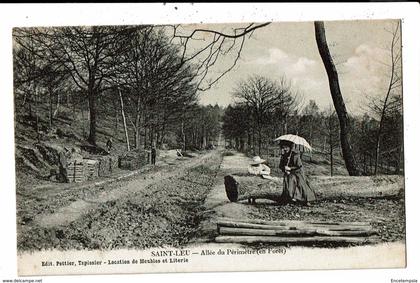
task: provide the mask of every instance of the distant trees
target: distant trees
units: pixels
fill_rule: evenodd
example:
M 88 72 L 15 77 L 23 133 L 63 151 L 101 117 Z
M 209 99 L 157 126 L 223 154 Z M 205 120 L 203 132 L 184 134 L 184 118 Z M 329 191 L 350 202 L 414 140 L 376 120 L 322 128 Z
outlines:
M 287 117 L 296 109 L 296 98 L 293 94 L 293 90 L 287 80 L 283 78 L 279 81 L 274 81 L 264 77 L 255 75 L 245 80 L 239 82 L 233 93 L 234 97 L 238 100 L 236 104 L 227 108 L 223 119 L 224 123 L 223 129 L 225 137 L 234 140 L 238 148 L 244 148 L 245 144 L 260 155 L 263 144 L 281 134 L 287 126 Z M 281 127 L 282 124 L 286 127 Z
M 369 175 L 375 175 L 381 173 L 392 173 L 399 174 L 402 168 L 403 152 L 403 125 L 402 102 L 402 96 L 399 94 L 393 94 L 388 100 L 386 113 L 382 118 L 382 127 L 379 112 L 366 113 L 362 118 L 354 121 L 355 126 L 354 135 L 356 154 L 361 165 L 364 174 Z M 379 157 L 378 154 L 377 135 L 380 128 L 381 135 Z
M 24 50 L 27 50 L 41 62 L 36 65 L 41 68 L 45 66 L 51 70 L 60 70 L 65 73 L 71 78 L 73 83 L 87 98 L 89 109 L 89 121 L 90 123 L 88 140 L 92 145 L 96 145 L 97 105 L 98 96 L 108 87 L 107 83 L 114 74 L 112 66 L 112 58 L 115 54 L 119 54 L 125 46 L 123 42 L 126 41 L 128 28 L 106 27 L 65 27 L 43 28 L 15 29 L 14 33 L 17 44 Z M 58 78 L 56 74 L 47 71 L 42 78 L 48 76 Z M 34 45 L 38 46 L 37 52 L 29 51 L 28 46 Z M 46 71 L 45 67 L 42 71 Z
M 400 97 L 401 89 L 401 59 L 400 38 L 400 23 L 398 22 L 390 32 L 392 36 L 389 48 L 389 62 L 388 66 L 389 78 L 387 88 L 384 95 L 380 98 L 372 98 L 370 108 L 379 121 L 379 125 L 376 133 L 375 146 L 376 150 L 375 155 L 375 167 L 374 174 L 376 175 L 378 171 L 378 166 L 380 162 L 382 142 L 386 125 L 386 120 L 395 118 L 395 114 L 402 111 L 402 101 Z M 400 124 L 400 121 L 397 120 L 393 122 Z M 390 133 L 392 136 L 398 133 Z M 399 138 L 396 135 L 395 138 Z
M 243 151 L 246 149 L 246 145 L 252 147 L 253 143 L 252 136 L 252 129 L 251 125 L 250 112 L 248 107 L 243 104 L 237 105 L 229 105 L 226 109 L 222 119 L 223 121 L 223 132 L 225 139 L 232 140 L 234 143 L 236 149 Z
M 292 99 L 293 103 L 288 105 L 288 108 L 284 109 L 278 105 L 275 109 L 263 112 L 264 122 L 259 124 L 255 120 L 252 104 L 245 103 L 245 100 L 238 99 L 235 104 L 230 105 L 226 108 L 222 118 L 223 124 L 222 128 L 225 139 L 235 149 L 253 154 L 266 155 L 265 149 L 277 145 L 272 141 L 275 137 L 288 133 L 298 134 L 308 140 L 318 154 L 323 154 L 330 167 L 330 175 L 335 174 L 337 166 L 343 158 L 341 147 L 339 119 L 335 110 L 331 106 L 329 110 L 321 111 L 315 100 L 310 100 L 303 109 L 299 107 L 299 101 Z M 387 114 L 384 119 L 383 124 L 380 161 L 377 172 L 388 174 L 400 174 L 402 169 L 403 145 L 402 106 L 402 96 L 393 94 L 389 99 Z M 350 130 L 349 134 L 352 140 L 353 153 L 362 175 L 373 175 L 375 169 L 376 135 L 379 124 L 378 118 L 372 113 L 367 113 L 362 116 L 349 117 Z M 285 132 L 279 125 L 284 125 L 286 118 L 287 117 L 288 128 Z M 252 80 L 245 81 L 238 85 L 243 86 L 255 81 L 255 76 Z M 267 99 L 264 95 L 258 96 L 256 90 L 253 94 L 260 98 L 264 97 L 263 102 Z M 277 115 L 282 111 L 288 112 L 285 116 Z M 261 143 L 259 143 L 258 134 L 259 130 L 261 134 Z M 310 155 L 311 161 L 320 162 L 314 158 Z M 257 129 L 258 124 L 261 128 Z
M 93 146 L 97 146 L 98 127 L 104 127 L 104 121 L 115 116 L 113 133 L 118 135 L 121 121 L 124 121 L 124 130 L 127 149 L 132 144 L 137 148 L 145 148 L 153 145 L 162 146 L 166 142 L 176 145 L 171 141 L 166 141 L 167 136 L 175 139 L 182 128 L 186 142 L 182 146 L 201 148 L 216 140 L 220 126 L 220 115 L 221 111 L 219 107 L 205 107 L 197 105 L 197 66 L 191 61 L 186 61 L 180 46 L 172 42 L 170 37 L 163 27 L 142 26 L 130 27 L 102 27 L 93 27 L 16 28 L 13 32 L 14 48 L 15 98 L 18 110 L 23 106 L 28 108 L 30 115 L 34 110 L 39 111 L 38 119 L 48 108 L 48 128 L 52 130 L 54 117 L 58 112 L 62 97 L 66 97 L 66 108 L 73 113 L 73 122 L 77 122 L 80 110 L 84 119 L 83 110 L 88 110 L 89 130 L 86 139 Z M 72 110 L 68 107 L 69 97 L 72 97 Z M 102 128 L 99 133 L 105 133 Z
M 327 151 L 329 156 L 330 168 L 330 175 L 333 176 L 334 172 L 334 152 L 340 145 L 339 122 L 336 113 L 331 108 L 330 110 L 323 112 L 320 120 L 321 122 L 320 128 L 321 132 L 324 136 L 324 142 L 328 147 Z M 323 151 L 325 151 L 324 145 L 323 146 Z
M 219 106 L 208 106 L 192 105 L 191 108 L 184 117 L 181 131 L 178 131 L 178 140 L 184 145 L 183 147 L 187 149 L 193 149 L 206 148 L 211 145 L 217 145 L 221 126 L 221 119 Z
M 315 100 L 309 100 L 309 103 L 303 108 L 302 113 L 299 119 L 299 133 L 302 135 L 307 137 L 307 141 L 311 144 L 319 137 L 320 133 L 320 125 L 322 122 L 320 110 Z

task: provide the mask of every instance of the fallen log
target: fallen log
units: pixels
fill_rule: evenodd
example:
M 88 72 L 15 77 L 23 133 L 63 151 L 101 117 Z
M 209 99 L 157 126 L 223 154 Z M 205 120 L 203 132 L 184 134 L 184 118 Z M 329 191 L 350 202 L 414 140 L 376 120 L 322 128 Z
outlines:
M 298 229 L 294 230 L 282 229 L 252 229 L 242 228 L 222 227 L 218 228 L 220 235 L 227 235 L 260 236 L 278 236 L 282 237 L 289 236 L 296 236 L 300 237 L 305 236 L 327 236 L 342 237 L 346 236 L 359 237 L 363 237 L 370 236 L 376 234 L 376 232 L 372 230 L 361 230 L 339 231 L 335 231 L 323 230 L 314 228 L 310 229 Z
M 228 236 L 225 235 L 221 236 L 217 236 L 214 240 L 218 243 L 235 243 L 248 244 L 265 243 L 288 244 L 318 244 L 325 243 L 348 244 L 372 244 L 378 242 L 378 237 L 328 237 L 324 236 L 304 237 L 289 237 L 267 236 Z
M 252 223 L 256 224 L 275 225 L 284 226 L 289 225 L 323 225 L 333 227 L 337 226 L 338 227 L 343 225 L 356 226 L 370 226 L 370 222 L 347 222 L 325 221 L 312 221 L 290 220 L 279 220 L 275 221 L 271 220 L 251 219 L 241 219 L 225 217 L 221 217 L 217 219 L 217 223 L 221 223 L 224 221 L 231 222 Z
M 319 224 L 307 225 L 303 223 L 294 223 L 287 225 L 275 225 L 257 224 L 242 222 L 221 221 L 217 223 L 217 228 L 222 227 L 243 228 L 254 229 L 277 230 L 287 230 L 310 229 L 321 229 L 333 231 L 369 231 L 373 229 L 372 226 L 368 225 L 364 226 L 354 225 L 347 224 L 349 225 L 342 224 L 344 225 L 331 226 Z
M 228 199 L 232 202 L 253 198 L 254 199 L 268 199 L 277 202 L 281 202 L 281 195 L 283 189 L 281 179 L 275 180 L 267 179 L 257 176 L 236 176 L 228 175 L 224 177 L 224 183 L 226 192 Z
M 310 183 L 316 194 L 318 199 L 328 199 L 346 197 L 369 197 L 374 198 L 379 197 L 394 196 L 400 194 L 404 189 L 404 181 L 403 176 L 392 176 L 323 176 L 311 176 Z M 225 192 L 228 198 L 231 202 L 235 202 L 243 200 L 258 199 L 266 199 L 278 202 L 282 201 L 281 196 L 283 192 L 283 178 L 267 179 L 258 176 L 246 175 L 228 175 L 224 177 Z

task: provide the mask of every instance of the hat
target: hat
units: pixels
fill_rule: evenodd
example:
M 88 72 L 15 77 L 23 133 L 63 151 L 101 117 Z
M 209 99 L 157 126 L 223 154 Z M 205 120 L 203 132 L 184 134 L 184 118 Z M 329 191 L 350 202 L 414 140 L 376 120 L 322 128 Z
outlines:
M 252 160 L 251 165 L 255 165 L 264 163 L 266 160 L 262 159 L 258 156 L 256 156 L 253 158 L 253 162 Z

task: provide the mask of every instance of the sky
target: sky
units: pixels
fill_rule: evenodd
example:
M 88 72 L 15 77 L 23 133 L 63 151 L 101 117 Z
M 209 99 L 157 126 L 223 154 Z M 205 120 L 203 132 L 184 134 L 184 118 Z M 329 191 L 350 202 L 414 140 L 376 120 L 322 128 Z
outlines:
M 332 99 L 329 90 L 328 79 L 316 45 L 313 22 L 299 22 L 295 23 L 273 23 L 255 31 L 251 38 L 247 39 L 243 48 L 240 59 L 235 67 L 214 86 L 210 90 L 200 93 L 199 101 L 203 104 L 217 104 L 225 106 L 233 102 L 232 93 L 238 82 L 254 75 L 259 75 L 278 80 L 283 76 L 291 82 L 293 87 L 301 93 L 303 106 L 312 98 L 322 110 L 331 107 Z M 397 22 L 393 20 L 366 20 L 356 21 L 325 22 L 325 30 L 328 44 L 339 74 L 341 90 L 347 107 L 350 114 L 361 115 L 367 111 L 366 104 L 371 96 L 381 97 L 385 94 L 389 78 L 390 44 L 392 37 L 390 32 Z M 235 53 L 231 52 L 228 56 L 219 59 L 214 69 L 210 72 L 209 77 L 218 75 L 232 63 Z M 227 32 L 231 31 L 233 25 L 206 25 L 199 27 L 220 30 Z

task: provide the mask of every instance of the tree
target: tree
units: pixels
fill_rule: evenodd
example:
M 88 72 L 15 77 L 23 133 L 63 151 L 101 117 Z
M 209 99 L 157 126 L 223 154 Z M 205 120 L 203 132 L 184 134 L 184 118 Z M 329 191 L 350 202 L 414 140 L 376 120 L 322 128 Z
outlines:
M 313 144 L 317 133 L 319 131 L 320 121 L 320 117 L 319 108 L 315 101 L 316 100 L 310 100 L 308 104 L 309 105 L 306 105 L 302 112 L 302 116 L 300 118 L 300 129 L 299 134 L 300 134 L 308 139 L 306 140 L 311 144 Z
M 96 146 L 97 108 L 97 104 L 98 96 L 107 88 L 112 86 L 106 85 L 114 74 L 114 70 L 111 65 L 113 56 L 123 51 L 126 46 L 124 42 L 130 37 L 129 34 L 132 29 L 125 27 L 116 27 L 95 26 L 91 27 L 64 27 L 17 29 L 19 33 L 28 35 L 35 40 L 42 50 L 38 55 L 48 59 L 52 62 L 59 65 L 65 69 L 81 92 L 87 95 L 89 106 L 89 135 L 87 141 Z
M 259 24 L 251 23 L 244 27 L 232 28 L 230 33 L 228 33 L 214 29 L 195 29 L 191 31 L 184 31 L 182 25 L 175 25 L 170 27 L 173 29 L 173 41 L 180 45 L 181 51 L 181 60 L 179 66 L 180 68 L 184 64 L 193 62 L 194 60 L 198 62 L 196 68 L 195 76 L 197 79 L 197 90 L 204 91 L 209 89 L 235 67 L 239 59 L 247 37 L 250 37 L 257 30 L 271 24 L 269 22 Z M 221 72 L 214 78 L 208 78 L 209 71 L 214 68 L 218 60 L 223 60 L 223 57 L 233 53 L 235 57 L 231 65 Z M 204 45 L 198 48 L 191 48 L 191 42 L 203 41 Z M 207 35 L 212 34 L 209 41 L 198 36 L 202 35 Z
M 121 78 L 119 80 L 125 83 L 121 86 L 127 89 L 126 94 L 133 119 L 130 119 L 134 133 L 135 146 L 139 149 L 142 143 L 140 140 L 143 128 L 144 143 L 145 147 L 149 139 L 151 144 L 157 141 L 160 145 L 164 138 L 167 122 L 175 115 L 177 111 L 182 111 L 179 106 L 195 102 L 195 88 L 193 68 L 188 64 L 179 65 L 181 58 L 179 54 L 179 48 L 170 42 L 168 37 L 161 28 L 149 26 L 137 29 L 129 42 L 129 47 L 126 53 L 122 53 L 118 61 L 118 73 Z
M 318 49 L 321 57 L 328 76 L 330 90 L 336 112 L 338 116 L 340 127 L 340 135 L 341 147 L 346 167 L 349 175 L 354 176 L 360 175 L 360 171 L 357 165 L 349 139 L 350 127 L 350 123 L 346 107 L 341 93 L 337 71 L 336 69 L 329 50 L 325 34 L 324 23 L 316 20 L 315 25 L 315 33 Z
M 238 85 L 234 92 L 234 96 L 237 98 L 250 109 L 253 124 L 253 128 L 257 134 L 258 154 L 261 153 L 262 138 L 263 129 L 268 120 L 269 115 L 275 107 L 279 89 L 275 82 L 260 76 L 254 76 L 245 81 L 241 81 Z
M 329 150 L 328 150 L 330 162 L 330 175 L 333 176 L 334 168 L 334 151 L 338 146 L 339 148 L 339 134 L 338 136 L 339 128 L 339 124 L 336 113 L 331 109 L 330 110 L 323 113 L 322 117 L 323 121 L 322 126 L 322 133 L 325 135 Z
M 242 142 L 244 133 L 235 129 L 230 119 L 238 120 L 243 119 L 238 125 L 246 125 L 246 131 L 248 138 L 247 144 L 257 149 L 258 154 L 261 154 L 262 146 L 267 144 L 266 141 L 270 142 L 282 132 L 282 125 L 287 124 L 287 118 L 296 107 L 296 100 L 289 82 L 284 76 L 279 82 L 260 76 L 255 75 L 245 80 L 240 81 L 232 93 L 237 100 L 234 109 L 230 109 L 225 114 L 224 120 L 226 130 L 235 140 L 237 144 Z M 246 115 L 247 118 L 241 117 Z
M 251 124 L 249 111 L 246 105 L 229 105 L 226 109 L 223 118 L 223 134 L 226 139 L 235 141 L 235 148 L 240 151 L 245 150 L 245 141 L 246 139 L 249 146 L 251 144 L 250 133 L 251 135 L 250 126 Z
M 401 63 L 400 40 L 400 23 L 398 22 L 395 27 L 393 31 L 391 31 L 392 38 L 389 53 L 390 51 L 389 79 L 388 86 L 385 94 L 383 98 L 378 100 L 376 99 L 372 99 L 371 104 L 371 108 L 375 114 L 379 116 L 379 126 L 376 134 L 375 155 L 375 164 L 374 175 L 378 174 L 378 166 L 380 161 L 381 151 L 381 142 L 383 137 L 385 124 L 389 110 L 392 106 L 393 101 L 390 98 L 392 94 L 401 90 Z

